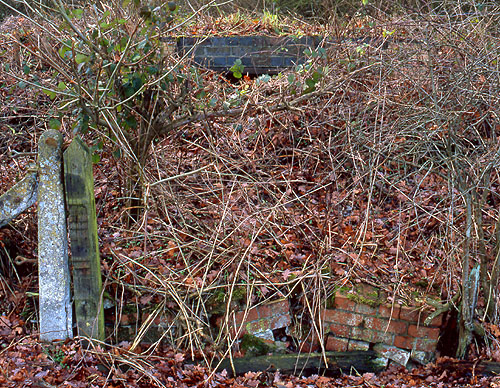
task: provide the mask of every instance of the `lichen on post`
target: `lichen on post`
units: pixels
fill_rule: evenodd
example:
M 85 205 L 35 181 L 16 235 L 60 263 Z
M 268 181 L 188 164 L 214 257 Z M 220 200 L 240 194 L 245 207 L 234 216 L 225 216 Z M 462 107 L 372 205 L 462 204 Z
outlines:
M 104 317 L 101 296 L 102 284 L 98 243 L 92 164 L 90 151 L 81 139 L 77 137 L 72 142 L 64 154 L 65 182 L 65 191 L 68 210 L 68 218 L 69 234 L 71 242 L 71 257 L 74 291 L 75 311 L 79 335 L 102 340 L 104 339 Z
M 37 172 L 30 171 L 24 178 L 0 196 L 0 228 L 6 225 L 16 217 L 22 213 L 36 202 L 37 198 Z
M 62 179 L 62 157 L 61 153 L 62 141 L 62 136 L 57 130 L 49 130 L 40 135 L 38 155 L 39 160 L 38 191 L 38 252 L 39 274 L 40 339 L 45 341 L 62 340 L 72 337 L 72 313 L 70 293 L 70 281 L 68 259 L 68 249 L 65 206 Z

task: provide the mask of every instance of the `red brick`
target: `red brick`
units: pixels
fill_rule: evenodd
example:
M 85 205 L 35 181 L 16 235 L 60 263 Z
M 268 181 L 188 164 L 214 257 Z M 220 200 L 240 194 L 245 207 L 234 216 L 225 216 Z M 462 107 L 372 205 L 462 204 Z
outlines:
M 392 345 L 394 340 L 394 334 L 392 333 L 387 333 L 378 331 L 374 331 L 372 335 L 372 342 L 375 343 L 382 343 L 390 345 Z
M 273 315 L 274 314 L 273 311 L 272 307 L 268 305 L 263 305 L 256 308 L 257 309 L 259 318 L 267 318 Z
M 270 320 L 266 319 L 258 319 L 260 320 L 250 322 L 246 324 L 246 328 L 249 333 L 256 333 L 271 329 L 270 322 Z
M 259 306 L 258 309 L 259 318 L 265 318 L 280 314 L 284 315 L 289 313 L 289 303 L 287 299 L 282 299 L 277 301 L 276 301 Z
M 300 353 L 307 352 L 315 352 L 319 350 L 320 348 L 320 341 L 316 333 L 314 332 L 310 332 L 309 335 L 308 334 L 306 338 L 300 340 L 299 347 L 299 349 Z
M 394 346 L 398 347 L 399 348 L 411 350 L 413 347 L 415 339 L 413 337 L 405 336 L 401 336 L 399 335 L 395 337 L 394 342 Z
M 358 313 L 368 315 L 376 315 L 378 311 L 378 307 L 373 307 L 363 304 L 357 304 L 355 311 Z
M 380 316 L 384 318 L 399 319 L 401 308 L 399 305 L 395 304 L 393 305 L 380 305 L 378 311 Z
M 335 310 L 329 309 L 325 311 L 325 321 L 328 322 L 347 325 L 354 326 L 358 326 L 362 323 L 363 319 L 362 315 L 347 311 Z
M 414 349 L 418 351 L 433 352 L 436 350 L 437 342 L 437 340 L 433 340 L 427 339 L 417 338 L 415 341 Z
M 364 322 L 363 326 L 369 329 L 375 330 L 384 331 L 386 326 L 387 326 L 388 322 L 386 319 L 377 318 L 372 316 L 367 316 L 369 317 L 365 317 L 363 322 Z
M 365 317 L 364 322 L 364 326 L 367 328 L 379 331 L 391 333 L 398 334 L 402 335 L 407 333 L 407 323 L 402 321 L 398 321 L 379 318 L 373 317 Z
M 137 317 L 136 313 L 130 313 L 128 314 L 122 314 L 120 318 L 120 324 L 123 325 L 135 325 L 137 322 Z
M 229 333 L 230 338 L 237 338 L 235 337 L 241 338 L 244 334 L 248 333 L 244 325 L 239 324 L 235 324 L 234 316 L 235 315 L 231 316 L 228 322 L 228 326 L 227 329 Z M 225 325 L 225 321 L 224 317 L 221 317 L 218 321 L 218 326 L 219 324 L 221 328 Z
M 320 351 L 320 346 L 319 342 L 315 341 L 317 342 L 303 341 L 305 342 L 301 342 L 299 346 L 299 353 L 307 353 L 316 352 Z
M 259 313 L 258 308 L 249 308 L 251 309 L 241 311 L 241 312 L 244 317 L 246 314 L 245 322 L 250 322 L 259 319 Z
M 347 351 L 349 342 L 349 340 L 345 338 L 340 338 L 332 336 L 328 336 L 327 341 L 325 345 L 325 350 L 328 351 L 332 351 L 343 352 Z
M 355 311 L 356 307 L 356 303 L 349 299 L 345 296 L 339 293 L 336 293 L 335 298 L 335 307 L 339 309 L 351 311 Z
M 389 324 L 389 326 L 388 331 L 389 331 L 395 334 L 403 335 L 407 333 L 408 326 L 407 322 L 391 320 Z
M 234 325 L 230 325 L 226 332 L 226 330 L 224 330 L 224 333 L 227 333 L 230 339 L 241 338 L 244 334 L 248 333 L 247 332 L 245 328 L 241 328 L 241 331 L 240 328 L 241 327 L 235 327 Z M 239 329 L 240 331 L 238 332 Z
M 240 325 L 244 323 L 245 323 L 244 316 L 244 311 L 237 311 L 237 312 L 231 315 L 230 314 L 229 322 L 233 324 Z
M 342 337 L 349 338 L 351 334 L 351 326 L 332 323 L 332 324 L 329 325 L 329 332 L 336 336 Z
M 248 333 L 248 332 L 245 327 L 236 326 L 231 326 L 230 328 L 229 335 L 231 339 L 237 338 L 238 339 L 242 338 L 243 336 L 244 335 Z
M 418 322 L 421 318 L 421 311 L 415 308 L 405 307 L 401 307 L 399 318 L 402 320 L 412 322 Z
M 269 325 L 272 330 L 289 326 L 291 323 L 291 318 L 289 314 L 284 314 L 286 315 L 280 315 L 274 316 L 269 319 Z
M 146 322 L 149 319 L 153 319 L 153 324 L 158 326 L 159 325 L 167 322 L 161 314 L 157 314 L 155 318 L 153 318 L 153 315 L 149 312 L 142 314 L 142 322 Z
M 348 351 L 358 351 L 356 350 L 364 351 L 368 351 L 370 347 L 370 344 L 367 342 L 363 341 L 349 340 L 348 349 Z
M 400 319 L 420 324 L 424 323 L 426 319 L 430 314 L 429 312 L 423 312 L 417 309 L 413 308 L 406 307 L 402 307 L 400 314 Z M 444 314 L 440 314 L 432 320 L 429 326 L 435 326 L 440 327 L 442 323 L 443 315 Z
M 436 340 L 439 338 L 440 330 L 439 328 L 434 328 L 414 325 L 410 325 L 408 329 L 408 334 L 413 337 L 419 338 L 423 338 L 432 340 Z
M 393 344 L 394 336 L 392 333 L 386 333 L 369 329 L 370 328 L 364 328 L 354 327 L 352 331 L 350 338 L 364 341 L 372 343 L 383 343 L 391 345 Z
M 437 316 L 430 322 L 429 326 L 440 327 L 441 327 L 443 318 L 443 314 L 441 314 Z M 426 314 L 423 318 L 422 316 L 422 320 L 425 321 L 430 314 Z

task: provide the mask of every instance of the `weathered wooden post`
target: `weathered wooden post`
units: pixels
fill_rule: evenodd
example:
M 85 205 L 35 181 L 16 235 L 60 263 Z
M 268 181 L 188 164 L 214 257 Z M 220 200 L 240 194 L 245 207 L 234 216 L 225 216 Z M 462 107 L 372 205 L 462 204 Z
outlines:
M 33 205 L 37 199 L 37 192 L 38 184 L 36 168 L 30 169 L 29 172 L 25 177 L 6 192 L 0 196 L 0 228 L 6 225 L 16 217 Z
M 39 140 L 38 161 L 39 165 L 38 174 L 38 247 L 39 279 L 40 339 L 46 341 L 61 339 L 72 338 L 72 310 L 70 294 L 70 281 L 68 259 L 68 249 L 65 208 L 62 179 L 62 163 L 61 158 L 62 136 L 57 130 L 48 130 L 42 134 Z
M 76 318 L 79 335 L 104 340 L 104 318 L 102 302 L 102 284 L 98 243 L 96 214 L 94 192 L 94 186 L 91 157 L 90 151 L 81 139 L 76 137 L 64 153 L 64 158 L 66 201 L 68 209 L 68 217 L 69 233 L 71 242 L 73 285 Z

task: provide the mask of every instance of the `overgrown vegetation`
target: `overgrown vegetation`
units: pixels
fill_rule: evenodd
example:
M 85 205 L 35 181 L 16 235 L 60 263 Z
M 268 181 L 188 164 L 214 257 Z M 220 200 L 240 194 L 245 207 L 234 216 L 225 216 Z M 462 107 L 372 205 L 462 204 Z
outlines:
M 334 22 L 324 30 L 337 38 L 371 38 L 364 40 L 338 40 L 310 53 L 306 64 L 279 75 L 230 83 L 220 75 L 196 67 L 161 43 L 163 34 L 173 35 L 181 28 L 201 30 L 207 16 L 197 12 L 138 4 L 125 7 L 118 3 L 86 8 L 60 6 L 55 14 L 39 10 L 21 33 L 11 30 L 3 33 L 3 62 L 10 65 L 2 74 L 2 109 L 5 143 L 14 140 L 18 123 L 13 111 L 23 109 L 23 95 L 43 103 L 46 122 L 63 130 L 69 140 L 79 132 L 96 150 L 96 192 L 106 290 L 115 305 L 107 311 L 119 321 L 126 304 L 135 303 L 137 312 L 152 306 L 151 315 L 171 317 L 163 340 L 211 363 L 238 345 L 228 318 L 219 328 L 211 324 L 234 311 L 280 297 L 290 298 L 295 316 L 293 332 L 297 342 L 313 334 L 323 338 L 320 310 L 336 288 L 366 281 L 388 294 L 388 301 L 441 310 L 459 309 L 461 341 L 456 355 L 481 354 L 498 359 L 500 352 L 498 321 L 498 257 L 500 253 L 499 178 L 499 10 L 496 4 L 444 2 L 412 12 L 392 15 L 371 11 Z M 2 155 L 2 176 L 12 176 L 12 167 L 25 166 L 31 159 L 14 153 L 33 150 L 30 139 L 6 148 L 10 154 Z M 135 350 L 153 320 L 138 320 L 137 337 L 126 349 Z M 252 32 L 253 17 L 239 17 L 233 29 Z M 222 15 L 214 25 L 231 34 L 231 16 Z M 21 219 L 9 234 L 26 227 L 29 221 Z M 474 334 L 486 347 L 470 346 Z M 33 134 L 44 127 L 33 117 Z M 116 325 L 108 342 L 118 343 Z M 132 206 L 142 209 L 128 218 Z M 476 265 L 479 281 L 470 276 Z

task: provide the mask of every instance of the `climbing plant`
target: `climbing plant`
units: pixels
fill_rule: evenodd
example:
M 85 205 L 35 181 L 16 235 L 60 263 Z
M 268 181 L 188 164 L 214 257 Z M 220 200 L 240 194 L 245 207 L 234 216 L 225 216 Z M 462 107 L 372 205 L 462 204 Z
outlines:
M 210 97 L 205 94 L 189 93 L 193 84 L 202 89 L 202 80 L 198 75 L 198 71 L 183 58 L 176 55 L 174 41 L 167 37 L 200 12 L 209 7 L 210 3 L 195 12 L 181 15 L 178 5 L 174 2 L 160 3 L 125 0 L 81 6 L 70 6 L 60 0 L 54 0 L 52 8 L 31 6 L 34 17 L 26 16 L 44 30 L 44 40 L 50 35 L 50 42 L 36 43 L 34 47 L 26 42 L 19 42 L 44 62 L 52 71 L 58 87 L 43 87 L 42 91 L 57 102 L 59 116 L 72 117 L 73 134 L 84 134 L 91 130 L 95 133 L 94 162 L 99 160 L 99 151 L 106 142 L 112 145 L 114 157 L 127 159 L 127 194 L 130 213 L 135 220 L 140 212 L 144 169 L 154 139 L 176 128 L 195 114 L 198 101 Z M 58 128 L 62 123 L 59 117 L 50 121 L 50 126 Z

